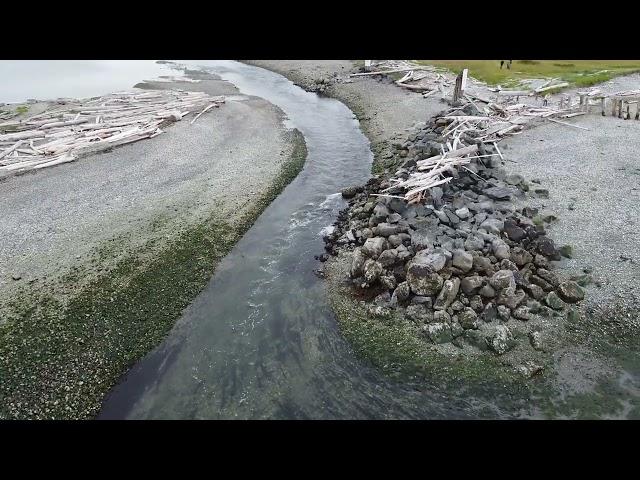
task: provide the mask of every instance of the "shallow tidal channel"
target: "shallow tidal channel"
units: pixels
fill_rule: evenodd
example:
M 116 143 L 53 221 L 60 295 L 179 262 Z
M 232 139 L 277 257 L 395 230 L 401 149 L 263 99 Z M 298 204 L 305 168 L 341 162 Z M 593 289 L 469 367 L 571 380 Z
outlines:
M 329 304 L 325 282 L 313 272 L 320 266 L 313 256 L 323 252 L 322 229 L 332 223 L 346 203 L 338 192 L 346 186 L 363 183 L 369 177 L 373 155 L 353 113 L 339 101 L 304 91 L 282 76 L 266 70 L 230 61 L 193 62 L 188 67 L 205 69 L 236 85 L 242 93 L 262 97 L 286 112 L 288 125 L 302 131 L 309 153 L 303 170 L 266 210 L 221 263 L 206 288 L 185 311 L 163 344 L 136 365 L 106 399 L 99 418 L 156 419 L 310 419 L 461 418 L 510 415 L 497 412 L 490 402 L 453 395 L 437 388 L 391 380 L 356 356 L 340 332 Z

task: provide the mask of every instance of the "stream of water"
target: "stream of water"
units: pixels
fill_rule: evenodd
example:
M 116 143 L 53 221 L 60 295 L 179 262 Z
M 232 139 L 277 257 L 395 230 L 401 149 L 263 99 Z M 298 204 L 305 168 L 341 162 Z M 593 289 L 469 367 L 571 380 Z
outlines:
M 262 97 L 281 108 L 291 124 L 302 132 L 307 143 L 308 157 L 303 171 L 265 211 L 218 267 L 209 284 L 184 313 L 164 343 L 131 370 L 120 385 L 114 389 L 105 402 L 100 418 L 171 418 L 175 419 L 262 418 L 464 418 L 474 410 L 466 400 L 455 400 L 433 388 L 427 391 L 391 381 L 357 358 L 340 333 L 327 299 L 325 283 L 313 273 L 319 264 L 313 257 L 324 250 L 320 231 L 335 220 L 338 211 L 346 205 L 338 192 L 346 186 L 361 183 L 369 176 L 372 158 L 369 144 L 352 112 L 340 102 L 304 91 L 282 76 L 263 69 L 229 61 L 197 63 L 237 86 L 242 93 Z

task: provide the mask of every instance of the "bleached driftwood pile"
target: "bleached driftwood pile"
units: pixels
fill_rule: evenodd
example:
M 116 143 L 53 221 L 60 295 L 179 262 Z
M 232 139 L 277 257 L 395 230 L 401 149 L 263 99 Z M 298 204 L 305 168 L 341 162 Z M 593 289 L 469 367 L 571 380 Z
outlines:
M 490 103 L 482 107 L 466 97 L 467 102 L 464 106 L 451 108 L 433 120 L 442 140 L 440 154 L 417 160 L 417 169 L 404 180 L 397 182 L 391 181 L 392 185 L 385 191 L 397 191 L 398 186 L 405 191 L 403 198 L 410 203 L 419 203 L 429 189 L 450 182 L 458 169 L 462 169 L 475 176 L 473 169 L 467 167 L 473 159 L 483 163 L 483 158 L 502 155 L 496 143 L 504 137 L 521 133 L 525 124 L 535 118 L 543 118 L 547 120 L 580 129 L 588 129 L 585 127 L 574 125 L 552 118 L 552 116 L 570 116 L 577 113 L 570 109 L 561 110 L 548 107 L 533 107 L 525 104 L 501 105 Z M 493 144 L 496 153 L 486 154 L 478 154 L 480 144 Z
M 224 103 L 224 96 L 214 97 L 202 92 L 190 92 L 179 90 L 143 92 L 121 92 L 81 101 L 74 100 L 57 109 L 49 110 L 20 121 L 16 120 L 0 123 L 0 176 L 9 172 L 19 172 L 34 169 L 39 169 L 72 161 L 82 154 L 90 153 L 160 135 L 164 126 L 182 119 L 189 114 L 193 115 L 192 123 L 205 112 Z

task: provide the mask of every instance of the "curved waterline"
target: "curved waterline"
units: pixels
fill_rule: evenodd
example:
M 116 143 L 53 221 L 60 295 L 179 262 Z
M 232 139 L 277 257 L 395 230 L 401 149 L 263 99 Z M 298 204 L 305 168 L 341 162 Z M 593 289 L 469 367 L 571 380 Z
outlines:
M 209 284 L 185 312 L 165 342 L 135 367 L 105 401 L 101 418 L 459 418 L 470 416 L 472 408 L 463 400 L 454 401 L 442 392 L 418 390 L 410 385 L 393 382 L 358 359 L 340 333 L 328 303 L 325 283 L 313 273 L 318 265 L 313 255 L 323 252 L 320 230 L 335 220 L 338 211 L 346 205 L 338 192 L 345 186 L 364 183 L 370 174 L 372 155 L 369 144 L 352 112 L 340 102 L 306 92 L 282 76 L 259 68 L 228 61 L 194 63 L 233 83 L 245 94 L 260 96 L 281 108 L 288 117 L 288 122 L 304 134 L 309 155 L 303 171 L 264 212 L 219 266 Z

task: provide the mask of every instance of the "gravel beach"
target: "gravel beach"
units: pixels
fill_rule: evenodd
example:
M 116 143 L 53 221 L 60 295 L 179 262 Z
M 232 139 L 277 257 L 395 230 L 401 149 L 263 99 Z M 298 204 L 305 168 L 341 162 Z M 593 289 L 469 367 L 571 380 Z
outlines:
M 201 82 L 157 82 L 135 85 L 140 88 L 179 88 L 226 96 L 226 104 L 202 116 L 191 126 L 190 117 L 167 128 L 164 134 L 69 163 L 0 180 L 0 418 L 92 418 L 98 412 L 102 398 L 135 361 L 159 344 L 182 311 L 205 286 L 218 263 L 277 194 L 299 173 L 307 154 L 302 134 L 285 126 L 283 111 L 261 98 L 241 95 L 233 85 L 210 74 L 190 71 L 189 75 Z

